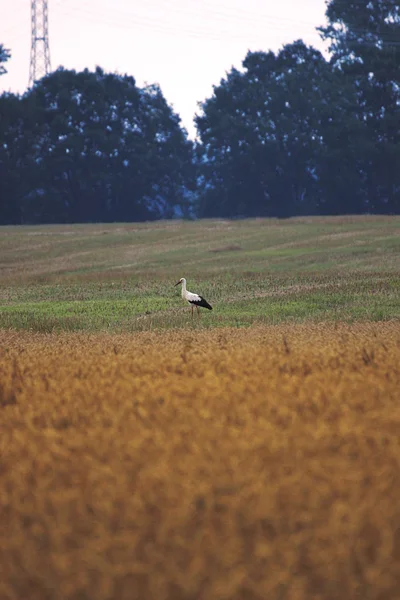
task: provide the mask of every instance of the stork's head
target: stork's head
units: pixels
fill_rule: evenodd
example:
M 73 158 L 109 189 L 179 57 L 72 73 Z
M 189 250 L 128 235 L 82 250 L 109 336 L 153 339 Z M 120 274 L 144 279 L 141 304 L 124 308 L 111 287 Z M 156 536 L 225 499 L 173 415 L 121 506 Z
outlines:
M 185 278 L 181 278 L 175 285 L 176 286 L 183 283 L 185 280 Z

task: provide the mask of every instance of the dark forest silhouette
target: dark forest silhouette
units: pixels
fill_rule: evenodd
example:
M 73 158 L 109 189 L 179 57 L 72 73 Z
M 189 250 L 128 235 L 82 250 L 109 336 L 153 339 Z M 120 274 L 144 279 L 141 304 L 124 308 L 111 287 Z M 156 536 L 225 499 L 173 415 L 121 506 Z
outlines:
M 192 142 L 158 86 L 138 87 L 133 77 L 106 73 L 102 70 L 77 72 L 61 68 L 40 80 L 22 96 L 6 93 L 0 95 L 0 224 L 135 221 L 180 217 L 241 217 L 260 216 L 283 217 L 308 214 L 400 213 L 400 7 L 396 0 L 331 0 L 327 7 L 328 26 L 319 30 L 323 38 L 330 42 L 330 60 L 300 40 L 283 47 L 279 52 L 248 52 L 241 70 L 231 69 L 194 116 L 199 140 Z M 11 53 L 0 44 L 0 76 Z

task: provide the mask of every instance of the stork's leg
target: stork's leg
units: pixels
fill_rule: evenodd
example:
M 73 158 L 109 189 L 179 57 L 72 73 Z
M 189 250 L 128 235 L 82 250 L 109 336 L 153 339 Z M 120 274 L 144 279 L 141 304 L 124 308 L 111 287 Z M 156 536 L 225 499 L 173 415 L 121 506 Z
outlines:
M 198 317 L 200 317 L 200 311 L 198 306 L 196 305 Z
M 193 315 L 194 307 L 192 303 L 191 308 L 191 313 L 193 319 Z

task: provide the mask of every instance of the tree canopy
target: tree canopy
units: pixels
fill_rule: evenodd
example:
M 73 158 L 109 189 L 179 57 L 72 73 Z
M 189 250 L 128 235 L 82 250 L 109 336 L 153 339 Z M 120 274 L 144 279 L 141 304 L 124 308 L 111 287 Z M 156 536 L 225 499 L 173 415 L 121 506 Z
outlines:
M 340 73 L 333 71 L 320 52 L 299 41 L 284 47 L 278 54 L 258 52 L 248 54 L 243 63 L 244 72 L 234 69 L 215 87 L 213 96 L 202 105 L 202 114 L 195 118 L 202 144 L 199 149 L 202 192 L 199 210 L 202 215 L 235 216 L 245 215 L 276 216 L 321 212 L 358 212 L 361 207 L 357 189 L 361 175 L 357 163 L 357 148 L 362 143 L 363 133 L 355 113 L 356 98 L 353 89 L 347 85 Z M 353 182 L 345 197 L 335 194 L 336 201 L 332 198 L 331 165 L 335 159 L 338 180 L 334 187 L 344 187 L 350 178 L 348 171 L 351 163 Z
M 19 222 L 70 222 L 136 220 L 164 218 L 187 213 L 190 187 L 194 185 L 194 168 L 192 158 L 192 145 L 180 124 L 180 120 L 167 103 L 159 87 L 155 85 L 139 89 L 132 77 L 104 73 L 98 67 L 94 73 L 86 70 L 81 73 L 60 69 L 38 82 L 31 91 L 21 98 L 9 95 L 3 96 L 0 100 L 8 117 L 2 132 L 5 142 L 0 150 L 0 163 L 4 169 L 4 177 L 14 201 L 12 214 Z
M 368 209 L 372 212 L 400 212 L 400 173 L 398 168 L 399 160 L 400 124 L 400 5 L 397 0 L 350 0 L 346 2 L 339 0 L 330 0 L 327 9 L 328 26 L 320 29 L 322 36 L 330 42 L 331 60 L 332 67 L 342 72 L 357 90 L 357 98 L 358 118 L 365 124 L 367 131 L 367 143 L 362 154 L 366 176 L 365 196 Z
M 0 75 L 4 75 L 7 71 L 4 65 L 9 59 L 11 56 L 10 51 L 4 48 L 4 47 L 1 43 L 0 46 Z

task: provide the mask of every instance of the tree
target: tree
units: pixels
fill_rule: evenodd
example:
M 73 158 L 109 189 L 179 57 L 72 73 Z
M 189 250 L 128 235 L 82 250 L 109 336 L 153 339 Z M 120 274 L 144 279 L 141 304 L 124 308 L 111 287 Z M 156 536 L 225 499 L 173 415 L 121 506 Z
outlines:
M 6 93 L 0 96 L 0 179 L 1 183 L 0 204 L 0 224 L 13 224 L 22 222 L 21 199 L 30 188 L 26 178 L 21 175 L 24 172 L 30 151 L 30 142 L 24 132 L 29 130 L 29 117 L 27 113 L 24 114 L 20 97 L 10 93 Z
M 199 177 L 201 189 L 200 216 L 279 216 L 330 211 L 334 212 L 343 207 L 338 196 L 338 204 L 334 208 L 328 189 L 332 188 L 331 178 L 339 173 L 346 186 L 352 181 L 347 190 L 353 211 L 360 210 L 361 199 L 357 191 L 361 174 L 350 157 L 355 154 L 354 146 L 359 145 L 361 130 L 354 114 L 355 95 L 346 87 L 340 73 L 335 73 L 319 51 L 298 41 L 285 47 L 278 53 L 249 52 L 243 62 L 244 72 L 233 69 L 214 91 L 214 95 L 202 104 L 202 113 L 195 119 L 202 145 L 196 149 L 200 160 Z M 352 142 L 342 148 L 352 135 Z M 330 171 L 336 160 L 335 171 Z M 347 173 L 352 164 L 352 174 Z
M 187 208 L 188 192 L 194 181 L 192 146 L 180 124 L 180 120 L 167 103 L 158 86 L 138 88 L 132 77 L 105 73 L 98 67 L 94 73 L 86 70 L 81 73 L 60 69 L 39 81 L 20 101 L 22 113 L 25 117 L 24 134 L 22 136 L 22 121 L 17 119 L 9 124 L 9 131 L 14 131 L 17 144 L 7 146 L 8 155 L 18 153 L 19 143 L 29 139 L 29 149 L 24 148 L 25 162 L 24 178 L 29 187 L 18 200 L 24 219 L 30 222 L 55 222 L 122 221 L 164 218 L 184 213 Z
M 4 75 L 7 71 L 3 65 L 3 64 L 7 62 L 11 56 L 11 55 L 9 50 L 4 48 L 4 47 L 1 43 L 0 46 L 0 75 Z
M 365 191 L 369 210 L 373 212 L 400 212 L 400 176 L 398 166 L 400 158 L 400 5 L 397 0 L 349 0 L 345 3 L 341 0 L 330 0 L 327 7 L 328 27 L 320 28 L 323 38 L 330 40 L 331 63 L 334 68 L 341 71 L 355 87 L 358 100 L 358 117 L 366 124 L 368 131 L 368 139 L 363 152 L 366 187 Z

